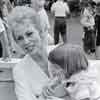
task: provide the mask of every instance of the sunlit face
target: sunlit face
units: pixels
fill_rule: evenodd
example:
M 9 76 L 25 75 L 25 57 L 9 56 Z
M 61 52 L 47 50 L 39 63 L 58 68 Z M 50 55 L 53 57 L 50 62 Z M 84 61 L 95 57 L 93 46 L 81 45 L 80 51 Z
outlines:
M 34 55 L 35 54 L 39 51 L 41 46 L 40 37 L 38 32 L 34 26 L 34 25 L 30 23 L 25 23 L 27 24 L 19 25 L 20 26 L 16 27 L 15 34 L 14 33 L 16 41 L 19 46 L 23 49 L 25 53 L 29 53 L 30 55 Z

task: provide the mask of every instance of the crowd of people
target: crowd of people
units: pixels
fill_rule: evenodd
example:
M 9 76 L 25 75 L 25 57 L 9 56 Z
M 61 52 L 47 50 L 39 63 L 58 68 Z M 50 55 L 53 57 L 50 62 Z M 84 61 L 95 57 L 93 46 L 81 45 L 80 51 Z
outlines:
M 0 28 L 1 52 L 3 49 L 3 55 L 0 56 L 4 58 L 2 60 L 14 57 L 18 57 L 22 59 L 20 62 L 13 67 L 12 72 L 17 100 L 100 100 L 100 84 L 97 79 L 99 71 L 95 67 L 95 72 L 93 66 L 90 66 L 87 58 L 83 50 L 80 46 L 73 44 L 67 44 L 67 35 L 66 31 L 67 25 L 66 21 L 70 14 L 70 9 L 67 3 L 62 0 L 58 0 L 52 4 L 51 9 L 51 13 L 55 16 L 54 33 L 54 44 L 55 48 L 48 53 L 47 52 L 49 45 L 48 40 L 50 36 L 49 32 L 50 26 L 48 17 L 46 12 L 44 8 L 45 0 L 16 0 L 16 2 L 12 0 L 11 1 L 7 0 L 0 0 Z M 98 9 L 100 4 L 95 5 L 94 3 L 89 1 L 85 6 L 82 12 L 81 23 L 83 25 L 84 33 L 83 41 L 84 47 L 85 52 L 89 53 L 91 52 L 95 52 L 100 43 L 99 36 L 99 11 Z M 63 44 L 58 45 L 59 41 L 59 33 L 62 35 Z M 97 6 L 97 8 L 93 9 L 94 6 Z

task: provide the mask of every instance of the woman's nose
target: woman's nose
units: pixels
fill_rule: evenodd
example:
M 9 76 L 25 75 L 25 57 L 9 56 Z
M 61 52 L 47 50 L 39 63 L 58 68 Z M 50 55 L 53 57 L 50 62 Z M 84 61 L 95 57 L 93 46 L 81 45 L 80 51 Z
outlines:
M 28 44 L 29 43 L 29 39 L 28 38 L 24 38 L 25 45 L 26 44 Z

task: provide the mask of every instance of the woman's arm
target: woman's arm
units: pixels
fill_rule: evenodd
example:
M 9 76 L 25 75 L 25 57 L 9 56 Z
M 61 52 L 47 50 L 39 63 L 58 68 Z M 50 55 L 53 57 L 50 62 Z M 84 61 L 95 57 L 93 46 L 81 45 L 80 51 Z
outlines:
M 25 75 L 23 73 L 22 69 L 20 69 L 21 65 L 20 67 L 13 70 L 13 75 L 15 83 L 15 91 L 17 98 L 17 100 L 38 100 L 35 95 L 32 91 L 31 86 L 30 88 L 30 83 L 27 79 Z M 15 67 L 16 67 L 16 66 L 15 65 Z

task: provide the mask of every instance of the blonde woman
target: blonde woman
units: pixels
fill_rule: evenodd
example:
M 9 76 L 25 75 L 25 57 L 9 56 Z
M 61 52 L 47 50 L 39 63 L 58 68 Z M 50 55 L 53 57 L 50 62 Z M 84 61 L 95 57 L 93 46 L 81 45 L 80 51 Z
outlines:
M 51 81 L 49 77 L 48 66 L 48 60 L 46 55 L 45 54 L 45 50 L 43 49 L 43 45 L 41 41 L 42 41 L 40 37 L 41 27 L 39 22 L 40 22 L 36 13 L 33 9 L 28 7 L 23 7 L 17 7 L 13 9 L 13 10 L 8 17 L 8 22 L 10 27 L 12 31 L 12 35 L 16 43 L 22 48 L 26 55 L 22 60 L 22 61 L 17 64 L 13 69 L 13 76 L 15 83 L 15 92 L 18 100 L 60 100 L 62 99 L 53 96 L 53 90 L 51 87 L 51 85 L 55 83 L 51 82 L 52 80 Z

